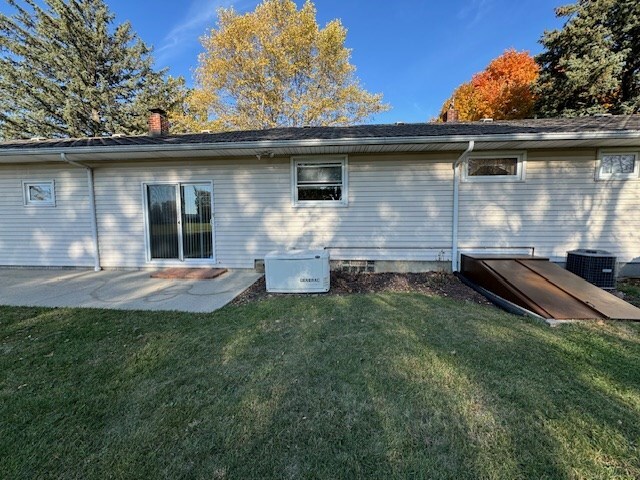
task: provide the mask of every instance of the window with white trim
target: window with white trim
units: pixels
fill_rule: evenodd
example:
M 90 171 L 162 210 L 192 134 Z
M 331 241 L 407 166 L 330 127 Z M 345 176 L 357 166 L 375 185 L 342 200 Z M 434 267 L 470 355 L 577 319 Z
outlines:
M 55 206 L 55 187 L 54 180 L 48 180 L 44 181 L 22 181 L 23 186 L 24 204 L 26 206 Z
M 638 154 L 635 152 L 600 152 L 597 170 L 597 179 L 621 179 L 638 178 L 638 173 L 639 169 L 638 162 Z
M 524 181 L 525 157 L 525 153 L 504 153 L 496 154 L 472 154 L 468 157 L 463 169 L 463 180 L 469 182 L 499 182 L 520 181 Z
M 292 159 L 292 171 L 293 201 L 294 205 L 347 205 L 347 157 L 332 157 L 319 159 L 298 157 Z

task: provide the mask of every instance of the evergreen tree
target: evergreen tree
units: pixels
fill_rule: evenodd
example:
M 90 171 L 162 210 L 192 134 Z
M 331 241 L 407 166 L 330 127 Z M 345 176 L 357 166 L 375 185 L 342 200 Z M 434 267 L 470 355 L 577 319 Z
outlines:
M 32 0 L 6 0 L 16 11 L 11 17 L 0 13 L 0 138 L 61 137 L 79 137 L 108 135 L 116 133 L 137 134 L 146 131 L 147 111 L 148 107 L 172 108 L 184 100 L 184 81 L 180 78 L 165 78 L 165 71 L 157 72 L 153 70 L 150 48 L 141 41 L 133 31 L 129 22 L 114 26 L 114 16 L 102 0 L 46 0 L 39 2 Z
M 562 29 L 545 32 L 540 42 L 546 50 L 536 58 L 542 68 L 536 87 L 539 113 L 546 116 L 572 116 L 605 113 L 619 114 L 637 112 L 640 107 L 640 2 L 636 0 L 579 0 L 574 4 L 556 9 L 556 16 L 568 18 Z

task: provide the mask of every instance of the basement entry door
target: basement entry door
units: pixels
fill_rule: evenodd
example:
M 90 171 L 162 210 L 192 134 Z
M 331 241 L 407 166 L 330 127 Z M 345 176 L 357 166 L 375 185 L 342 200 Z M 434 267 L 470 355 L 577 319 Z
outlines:
M 210 263 L 215 260 L 213 236 L 213 182 L 144 184 L 145 203 L 147 218 L 147 233 L 148 239 L 147 256 L 149 261 L 181 261 L 191 263 Z

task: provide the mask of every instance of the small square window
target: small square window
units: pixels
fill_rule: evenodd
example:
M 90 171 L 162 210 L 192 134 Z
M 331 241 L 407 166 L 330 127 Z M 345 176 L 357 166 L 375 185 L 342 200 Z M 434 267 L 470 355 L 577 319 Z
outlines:
M 292 170 L 293 178 L 293 205 L 347 205 L 346 157 L 336 157 L 319 160 L 300 158 L 293 160 Z
M 55 206 L 55 186 L 53 180 L 49 180 L 45 181 L 27 181 L 23 182 L 24 202 L 25 206 Z
M 597 173 L 597 179 L 626 179 L 638 177 L 638 167 L 637 154 L 632 152 L 608 152 L 606 153 L 601 153 Z
M 470 155 L 463 169 L 463 179 L 468 182 L 490 182 L 513 181 L 521 181 L 524 177 L 524 154 L 486 154 Z

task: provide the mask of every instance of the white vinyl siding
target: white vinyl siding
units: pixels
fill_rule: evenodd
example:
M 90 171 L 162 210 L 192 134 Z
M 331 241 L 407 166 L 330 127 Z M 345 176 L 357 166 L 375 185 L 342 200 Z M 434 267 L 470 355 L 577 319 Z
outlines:
M 106 267 L 146 267 L 144 224 L 141 187 L 143 183 L 178 181 L 213 181 L 214 200 L 215 244 L 217 264 L 226 267 L 250 268 L 269 251 L 290 248 L 330 247 L 333 258 L 350 257 L 432 260 L 443 256 L 442 249 L 449 250 L 452 205 L 450 183 L 452 157 L 444 162 L 434 162 L 423 156 L 349 157 L 349 207 L 333 209 L 310 205 L 302 209 L 291 205 L 291 163 L 289 159 L 265 159 L 197 160 L 180 162 L 139 164 L 135 166 L 118 165 L 95 169 L 95 189 L 102 265 Z
M 92 238 L 89 209 L 86 174 L 85 170 L 62 165 L 50 166 L 27 166 L 1 165 L 0 173 L 0 265 L 11 266 L 93 266 Z M 55 206 L 42 207 L 33 205 L 25 205 L 24 182 L 30 183 L 46 180 L 55 182 Z
M 450 261 L 452 218 L 452 164 L 457 154 L 424 153 L 420 154 L 349 155 L 348 206 L 334 209 L 311 205 L 301 209 L 292 206 L 291 158 L 250 158 L 178 160 L 108 164 L 95 162 L 95 189 L 101 262 L 104 267 L 147 267 L 143 196 L 142 183 L 165 182 L 213 182 L 216 265 L 232 268 L 250 268 L 269 251 L 291 248 L 329 248 L 333 259 Z M 532 246 L 536 253 L 562 262 L 568 249 L 599 248 L 612 251 L 621 262 L 640 261 L 640 179 L 594 180 L 598 154 L 596 149 L 527 151 L 526 181 L 505 183 L 460 183 L 460 249 L 489 248 L 507 252 Z M 0 265 L 93 266 L 90 217 L 85 170 L 66 166 L 6 166 L 0 166 Z M 57 206 L 46 208 L 24 207 L 22 181 L 54 179 Z
M 460 248 L 493 247 L 534 247 L 537 255 L 548 256 L 557 261 L 564 261 L 567 251 L 577 248 L 597 248 L 612 251 L 621 262 L 640 261 L 640 182 L 634 179 L 594 181 L 594 169 L 596 165 L 596 152 L 592 149 L 580 151 L 528 151 L 526 182 L 509 184 L 479 184 L 463 183 L 460 190 Z

